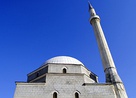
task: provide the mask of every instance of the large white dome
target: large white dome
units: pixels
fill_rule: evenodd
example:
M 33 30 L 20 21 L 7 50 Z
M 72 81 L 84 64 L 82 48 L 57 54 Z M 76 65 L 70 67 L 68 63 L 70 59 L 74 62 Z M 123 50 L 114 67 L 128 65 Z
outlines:
M 58 64 L 79 64 L 83 65 L 83 63 L 76 59 L 72 57 L 66 56 L 56 56 L 58 57 L 54 57 L 46 61 L 45 64 L 51 63 Z

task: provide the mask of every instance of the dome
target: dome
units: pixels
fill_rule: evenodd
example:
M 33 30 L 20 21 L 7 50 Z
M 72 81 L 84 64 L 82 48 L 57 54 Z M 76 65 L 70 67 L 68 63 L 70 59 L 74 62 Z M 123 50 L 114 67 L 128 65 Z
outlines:
M 51 63 L 58 64 L 79 64 L 83 65 L 83 63 L 76 59 L 72 57 L 66 56 L 56 56 L 58 57 L 54 57 L 46 61 L 45 64 Z

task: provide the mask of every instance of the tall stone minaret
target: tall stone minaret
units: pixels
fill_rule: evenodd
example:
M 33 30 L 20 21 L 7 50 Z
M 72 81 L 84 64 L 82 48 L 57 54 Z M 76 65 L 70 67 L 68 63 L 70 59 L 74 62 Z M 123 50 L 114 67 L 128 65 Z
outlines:
M 95 34 L 99 49 L 102 61 L 105 74 L 106 78 L 106 83 L 111 83 L 115 86 L 115 90 L 117 97 L 118 98 L 128 98 L 124 87 L 123 83 L 118 74 L 116 68 L 111 54 L 107 43 L 106 40 L 105 36 L 100 23 L 100 18 L 96 13 L 94 9 L 90 3 L 89 4 L 90 19 L 90 23 L 93 27 Z

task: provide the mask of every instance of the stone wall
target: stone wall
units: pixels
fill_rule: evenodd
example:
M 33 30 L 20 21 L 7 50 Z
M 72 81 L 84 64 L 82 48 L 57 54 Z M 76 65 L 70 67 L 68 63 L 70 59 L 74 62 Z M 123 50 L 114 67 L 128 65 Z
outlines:
M 84 85 L 86 86 L 76 84 L 74 85 L 69 84 L 65 85 L 61 85 L 61 83 L 57 85 L 56 84 L 48 85 L 45 83 L 17 83 L 17 85 L 15 93 L 14 98 L 53 98 L 53 93 L 56 92 L 57 92 L 58 98 L 75 98 L 74 95 L 76 91 L 79 95 L 79 98 L 116 98 L 116 95 L 115 94 L 113 85 L 107 84 L 109 85 L 105 84 L 96 84 Z

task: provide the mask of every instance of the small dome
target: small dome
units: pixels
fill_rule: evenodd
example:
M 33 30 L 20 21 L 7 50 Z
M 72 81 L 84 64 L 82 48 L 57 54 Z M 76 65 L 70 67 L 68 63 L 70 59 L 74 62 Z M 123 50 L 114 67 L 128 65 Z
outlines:
M 79 64 L 83 65 L 83 63 L 76 59 L 72 57 L 66 56 L 56 56 L 58 57 L 54 57 L 46 61 L 45 64 L 50 63 L 63 64 Z

